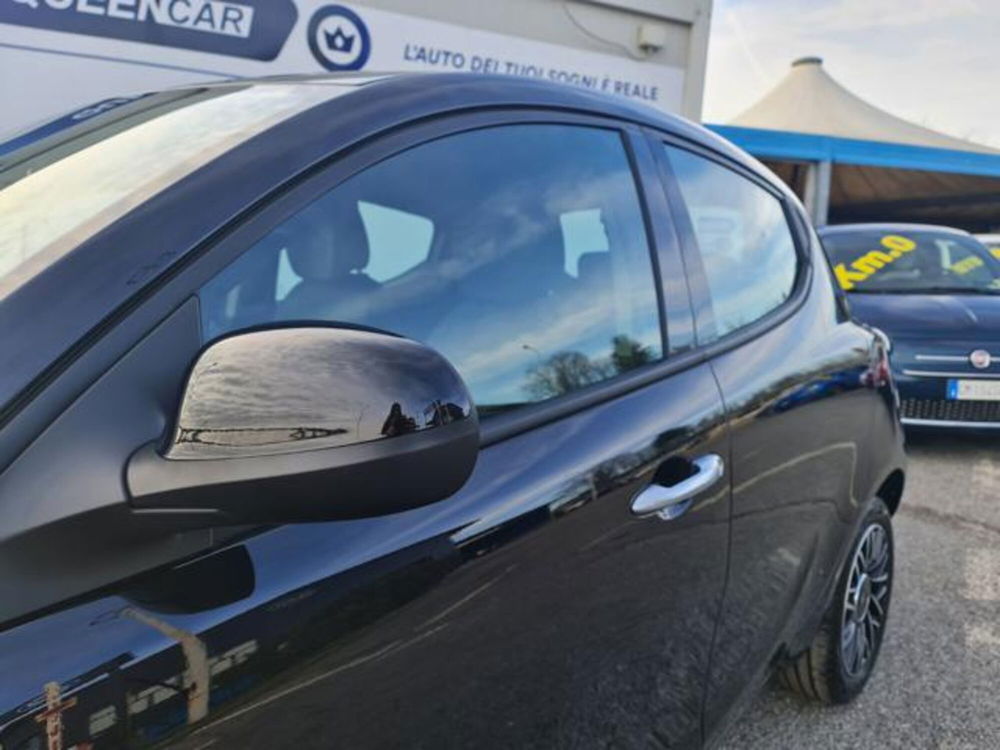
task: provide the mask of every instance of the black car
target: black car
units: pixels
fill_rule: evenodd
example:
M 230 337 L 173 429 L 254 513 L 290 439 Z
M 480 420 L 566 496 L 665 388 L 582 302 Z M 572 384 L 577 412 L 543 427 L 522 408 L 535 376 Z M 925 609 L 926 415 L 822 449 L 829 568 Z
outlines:
M 62 746 L 283 747 L 691 747 L 708 743 L 775 668 L 800 692 L 824 702 L 847 702 L 864 687 L 882 644 L 893 573 L 891 520 L 904 488 L 902 439 L 885 348 L 875 333 L 850 321 L 803 209 L 777 179 L 737 149 L 695 125 L 597 94 L 543 82 L 460 75 L 280 79 L 210 85 L 141 96 L 74 126 L 26 139 L 0 159 L 0 742 L 4 750 Z
M 855 224 L 828 226 L 819 233 L 856 318 L 883 331 L 891 341 L 891 364 L 900 395 L 903 424 L 923 428 L 1000 428 L 1000 259 L 976 238 L 961 230 L 934 226 L 907 224 Z

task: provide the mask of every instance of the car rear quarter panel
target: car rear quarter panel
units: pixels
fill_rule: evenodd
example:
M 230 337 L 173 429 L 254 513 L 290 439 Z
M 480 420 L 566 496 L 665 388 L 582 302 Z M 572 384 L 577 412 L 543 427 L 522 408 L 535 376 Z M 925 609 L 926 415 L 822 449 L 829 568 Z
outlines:
M 829 272 L 817 243 L 810 248 L 813 272 L 805 302 L 793 315 L 764 334 L 715 358 L 712 363 L 727 405 L 731 428 L 733 503 L 730 574 L 712 664 L 705 722 L 710 728 L 724 725 L 745 703 L 776 661 L 806 647 L 828 603 L 860 517 L 886 477 L 902 465 L 901 439 L 892 387 L 877 352 L 881 344 L 872 332 L 843 317 L 838 310 Z

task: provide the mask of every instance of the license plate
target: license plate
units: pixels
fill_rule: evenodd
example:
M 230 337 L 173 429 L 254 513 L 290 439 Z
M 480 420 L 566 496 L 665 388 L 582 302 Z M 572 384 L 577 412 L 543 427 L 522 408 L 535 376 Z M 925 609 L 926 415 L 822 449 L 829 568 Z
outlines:
M 985 380 L 949 379 L 947 386 L 947 399 L 954 400 L 995 401 L 1000 401 L 1000 380 Z

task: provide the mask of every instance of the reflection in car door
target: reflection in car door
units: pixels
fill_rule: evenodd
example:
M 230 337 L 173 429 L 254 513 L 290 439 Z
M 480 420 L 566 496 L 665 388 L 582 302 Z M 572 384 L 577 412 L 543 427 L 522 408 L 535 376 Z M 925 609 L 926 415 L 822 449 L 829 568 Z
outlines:
M 601 744 L 639 747 L 651 733 L 678 746 L 698 743 L 702 688 L 725 559 L 727 491 L 724 485 L 675 522 L 629 517 L 629 500 L 667 457 L 719 450 L 720 436 L 706 426 L 719 424 L 720 405 L 707 369 L 699 368 L 591 410 L 486 448 L 469 486 L 440 507 L 408 513 L 396 518 L 282 529 L 246 543 L 262 577 L 278 585 L 229 627 L 254 644 L 261 662 L 307 660 L 230 719 L 224 714 L 197 738 L 222 744 L 325 746 L 327 736 L 343 747 L 444 746 L 550 747 Z M 219 645 L 224 651 L 240 647 L 233 640 Z M 314 577 L 319 563 L 332 575 Z
M 484 420 L 483 447 L 470 483 L 454 496 L 434 505 L 380 518 L 283 526 L 258 533 L 208 555 L 75 601 L 0 632 L 0 741 L 4 749 L 43 746 L 45 731 L 61 732 L 66 746 L 91 742 L 95 748 L 163 742 L 179 747 L 446 747 L 693 746 L 702 740 L 701 714 L 711 643 L 726 574 L 730 508 L 728 480 L 719 481 L 677 509 L 673 520 L 631 514 L 632 498 L 651 484 L 667 488 L 690 477 L 692 460 L 729 453 L 723 400 L 707 363 L 674 368 L 668 358 L 563 397 Z
M 143 744 L 171 737 L 202 718 L 181 746 L 312 747 L 375 747 L 643 745 L 652 734 L 674 747 L 695 744 L 700 740 L 700 709 L 712 633 L 723 584 L 727 539 L 728 485 L 723 482 L 675 521 L 630 516 L 629 501 L 667 459 L 727 452 L 721 402 L 707 365 L 701 365 L 594 407 L 484 448 L 470 484 L 444 503 L 384 518 L 286 526 L 252 537 L 233 547 L 0 633 L 3 680 L 0 738 L 4 748 L 34 747 L 46 725 L 36 720 L 45 706 L 44 687 L 53 684 L 67 745 L 92 740 L 97 747 Z
M 678 215 L 699 316 L 699 340 L 714 349 L 711 365 L 726 404 L 731 430 L 732 534 L 730 570 L 707 693 L 706 725 L 718 726 L 749 697 L 774 661 L 804 648 L 803 635 L 811 638 L 830 598 L 860 505 L 866 460 L 861 451 L 880 397 L 869 376 L 869 343 L 864 333 L 841 314 L 835 299 L 829 271 L 820 250 L 776 190 L 722 162 L 668 145 L 661 154 Z M 742 228 L 737 238 L 725 236 L 731 225 Z

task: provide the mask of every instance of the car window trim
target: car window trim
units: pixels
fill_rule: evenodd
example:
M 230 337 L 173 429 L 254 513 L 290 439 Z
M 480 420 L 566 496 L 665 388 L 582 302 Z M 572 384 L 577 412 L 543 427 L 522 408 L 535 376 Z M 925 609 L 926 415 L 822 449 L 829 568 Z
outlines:
M 667 311 L 661 280 L 660 258 L 659 247 L 663 239 L 657 235 L 650 211 L 648 186 L 642 176 L 648 173 L 649 164 L 641 149 L 642 140 L 636 137 L 639 128 L 627 123 L 620 123 L 619 132 L 627 160 L 639 205 L 651 274 L 651 281 L 655 295 L 661 346 L 660 359 L 669 358 L 670 347 Z
M 594 127 L 617 132 L 629 159 L 644 221 L 652 269 L 658 274 L 657 243 L 660 233 L 652 233 L 646 193 L 650 177 L 642 179 L 628 129 L 638 127 L 628 120 L 553 108 L 526 106 L 490 107 L 460 112 L 448 112 L 407 123 L 332 153 L 328 159 L 276 186 L 267 196 L 250 207 L 183 254 L 180 260 L 129 302 L 122 315 L 102 328 L 98 338 L 79 343 L 82 356 L 75 358 L 49 385 L 21 407 L 4 429 L 12 439 L 0 456 L 0 470 L 16 458 L 27 444 L 66 406 L 172 312 L 196 295 L 198 289 L 270 230 L 319 195 L 382 160 L 408 148 L 450 134 L 506 124 L 561 124 Z M 483 447 L 656 381 L 692 364 L 691 358 L 663 359 L 580 391 L 492 417 L 484 423 Z M 665 338 L 665 311 L 659 307 L 661 339 Z
M 198 253 L 197 258 L 207 260 L 206 255 L 215 251 L 210 271 L 204 269 L 190 293 L 195 296 L 203 283 L 219 272 L 275 227 L 321 195 L 381 162 L 416 146 L 459 133 L 507 125 L 554 124 L 598 128 L 616 133 L 619 137 L 630 168 L 643 221 L 651 272 L 650 283 L 654 285 L 662 351 L 660 359 L 624 375 L 619 375 L 575 392 L 535 403 L 528 403 L 484 421 L 481 430 L 483 447 L 614 398 L 663 378 L 684 367 L 661 367 L 669 359 L 667 317 L 660 286 L 659 249 L 664 239 L 662 232 L 654 235 L 647 194 L 651 182 L 639 177 L 650 172 L 651 163 L 642 164 L 645 171 L 640 171 L 641 153 L 636 151 L 636 139 L 641 140 L 637 126 L 618 119 L 540 108 L 501 108 L 456 114 L 448 114 L 404 127 L 375 139 L 337 161 L 304 178 L 260 207 L 259 211 L 246 219 L 237 229 L 255 227 L 253 238 L 234 244 L 228 236 Z M 689 299 L 680 302 L 684 309 L 689 309 Z M 225 254 L 217 252 L 224 244 Z
M 238 257 L 258 239 L 320 195 L 380 162 L 413 147 L 450 135 L 491 127 L 521 124 L 559 124 L 598 128 L 618 133 L 628 160 L 641 210 L 655 291 L 663 351 L 660 359 L 633 371 L 558 397 L 520 406 L 507 413 L 495 415 L 482 423 L 480 446 L 484 447 L 623 395 L 702 362 L 704 356 L 669 354 L 669 319 L 662 288 L 660 262 L 663 257 L 680 257 L 680 243 L 675 234 L 672 240 L 652 218 L 650 190 L 660 185 L 652 156 L 643 152 L 649 148 L 638 125 L 618 119 L 540 108 L 502 108 L 441 116 L 379 137 L 358 151 L 306 178 L 261 208 L 259 214 L 244 221 L 240 229 L 251 225 L 266 227 L 255 232 L 256 238 L 239 244 L 223 240 L 203 252 L 209 252 L 223 243 L 236 246 L 224 255 L 215 252 L 214 270 L 201 274 L 206 281 Z M 685 296 L 677 301 L 678 309 L 690 313 L 690 299 L 684 284 Z M 273 212 L 278 218 L 261 218 L 280 204 Z M 191 292 L 196 294 L 199 283 Z
M 659 173 L 671 207 L 671 214 L 681 239 L 681 250 L 688 272 L 696 329 L 710 334 L 716 331 L 707 279 L 685 201 L 663 145 L 682 149 L 713 162 L 729 170 L 759 186 L 778 200 L 792 239 L 797 261 L 796 275 L 791 293 L 780 305 L 751 323 L 708 342 L 696 344 L 696 350 L 705 352 L 707 357 L 713 357 L 749 342 L 772 330 L 794 315 L 805 303 L 812 283 L 813 269 L 810 244 L 798 219 L 800 214 L 789 201 L 787 193 L 759 174 L 722 154 L 674 134 L 646 126 L 644 131 L 656 158 Z
M 646 228 L 660 312 L 663 341 L 662 359 L 668 359 L 691 349 L 694 344 L 694 323 L 691 291 L 681 249 L 681 242 L 675 221 L 656 220 L 671 213 L 671 207 L 659 174 L 655 155 L 641 127 L 630 124 L 626 129 L 626 135 L 634 163 L 633 167 L 636 177 Z

